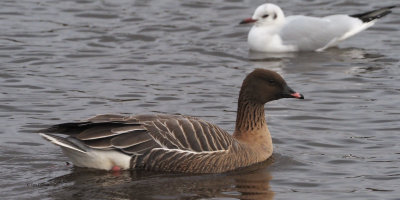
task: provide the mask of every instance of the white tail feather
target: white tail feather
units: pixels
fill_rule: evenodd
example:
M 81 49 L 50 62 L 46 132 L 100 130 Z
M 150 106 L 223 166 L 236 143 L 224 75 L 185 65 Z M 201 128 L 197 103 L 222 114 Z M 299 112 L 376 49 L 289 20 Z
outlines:
M 84 148 L 83 144 L 79 143 L 79 141 L 71 138 L 59 138 L 58 140 L 57 136 L 47 135 L 49 134 L 40 133 L 41 136 L 47 140 L 61 147 L 65 155 L 69 157 L 74 164 L 75 165 L 80 167 L 97 168 L 95 169 L 111 170 L 114 166 L 118 166 L 122 169 L 130 169 L 130 162 L 131 156 L 122 153 L 114 150 L 99 150 L 87 148 L 88 149 Z
M 82 150 L 72 146 L 62 141 L 61 141 L 58 139 L 49 135 L 43 133 L 39 133 L 40 135 L 46 139 L 54 144 L 70 149 L 83 153 L 87 153 L 84 151 L 82 151 Z

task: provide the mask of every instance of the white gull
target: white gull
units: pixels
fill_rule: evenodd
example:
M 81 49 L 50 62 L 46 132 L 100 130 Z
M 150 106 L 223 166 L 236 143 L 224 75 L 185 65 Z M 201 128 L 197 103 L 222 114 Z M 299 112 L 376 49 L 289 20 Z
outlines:
M 244 19 L 240 24 L 254 23 L 248 35 L 248 43 L 251 51 L 268 52 L 284 52 L 307 51 L 322 51 L 327 48 L 335 46 L 340 42 L 370 27 L 380 18 L 390 13 L 392 8 L 397 6 L 390 6 L 359 14 L 350 15 L 342 14 L 332 15 L 320 18 L 316 17 L 297 15 L 285 17 L 284 13 L 280 7 L 274 4 L 266 3 L 258 7 L 251 18 Z

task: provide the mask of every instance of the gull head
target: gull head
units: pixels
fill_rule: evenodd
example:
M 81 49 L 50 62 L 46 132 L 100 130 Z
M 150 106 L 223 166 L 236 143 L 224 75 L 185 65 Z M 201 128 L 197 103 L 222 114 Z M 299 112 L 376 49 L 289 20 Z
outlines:
M 243 20 L 239 23 L 242 24 L 255 23 L 256 26 L 261 25 L 261 26 L 268 25 L 272 25 L 281 23 L 285 18 L 284 14 L 282 10 L 279 6 L 269 3 L 265 3 L 267 4 L 260 5 L 255 11 L 252 17 Z

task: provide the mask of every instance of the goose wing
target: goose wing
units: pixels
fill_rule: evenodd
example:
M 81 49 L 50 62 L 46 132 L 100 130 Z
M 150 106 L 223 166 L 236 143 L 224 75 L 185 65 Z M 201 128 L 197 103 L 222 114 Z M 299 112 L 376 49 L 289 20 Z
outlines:
M 232 143 L 232 139 L 230 135 L 215 125 L 196 118 L 178 115 L 139 115 L 133 116 L 111 115 L 100 115 L 81 122 L 59 124 L 41 131 L 44 133 L 57 133 L 66 134 L 78 140 L 90 148 L 104 150 L 119 150 L 128 155 L 142 155 L 154 149 L 175 150 L 180 150 L 192 152 L 207 152 L 227 150 Z

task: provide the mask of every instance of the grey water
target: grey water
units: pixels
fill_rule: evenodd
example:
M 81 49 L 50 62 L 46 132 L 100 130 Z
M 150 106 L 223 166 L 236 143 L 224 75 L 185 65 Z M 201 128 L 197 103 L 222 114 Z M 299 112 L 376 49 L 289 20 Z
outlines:
M 2 199 L 272 199 L 400 199 L 400 63 L 400 9 L 380 20 L 374 26 L 334 48 L 320 53 L 311 52 L 276 55 L 249 55 L 246 40 L 249 27 L 237 25 L 241 20 L 251 16 L 255 8 L 266 1 L 232 0 L 202 1 L 196 0 L 133 1 L 129 0 L 2 0 L 0 4 L 0 195 Z M 305 100 L 284 99 L 266 104 L 267 121 L 275 146 L 273 158 L 263 163 L 230 173 L 207 175 L 170 174 L 139 171 L 113 173 L 73 167 L 59 148 L 42 139 L 35 131 L 53 124 L 85 119 L 103 113 L 131 114 L 148 113 L 178 113 L 196 116 L 214 123 L 229 131 L 233 132 L 238 93 L 243 77 L 255 68 L 271 69 L 281 73 L 291 87 L 305 96 Z M 288 1 L 274 0 L 288 15 L 299 14 L 318 16 L 340 13 L 354 14 L 389 5 L 398 4 L 397 0 L 379 1 L 368 0 L 362 1 L 338 0 Z

